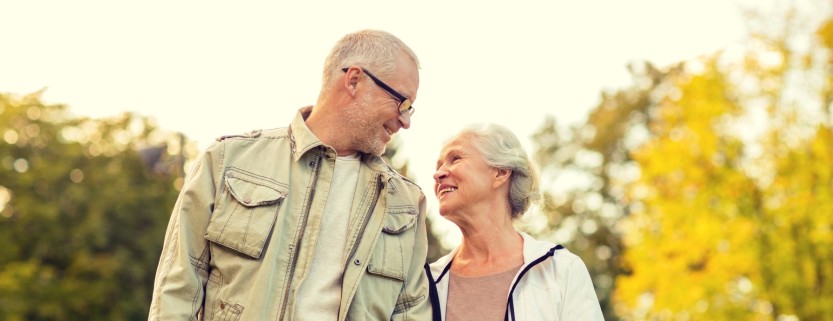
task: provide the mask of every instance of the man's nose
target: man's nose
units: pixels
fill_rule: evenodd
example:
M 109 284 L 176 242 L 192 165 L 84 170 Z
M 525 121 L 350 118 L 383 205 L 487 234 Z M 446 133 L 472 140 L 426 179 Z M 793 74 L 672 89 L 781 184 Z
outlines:
M 406 112 L 399 114 L 398 118 L 402 125 L 402 128 L 409 129 L 409 128 L 411 124 L 411 117 L 410 113 Z

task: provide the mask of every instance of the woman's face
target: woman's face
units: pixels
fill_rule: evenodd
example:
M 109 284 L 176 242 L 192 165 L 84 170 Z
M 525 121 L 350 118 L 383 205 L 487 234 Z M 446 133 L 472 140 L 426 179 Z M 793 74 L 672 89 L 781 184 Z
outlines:
M 466 137 L 459 137 L 444 147 L 437 162 L 437 167 L 434 177 L 435 182 L 434 191 L 439 203 L 439 213 L 447 218 L 463 210 L 475 206 L 481 202 L 487 200 L 494 191 L 493 185 L 496 169 L 486 164 L 484 157 L 474 146 L 470 138 Z

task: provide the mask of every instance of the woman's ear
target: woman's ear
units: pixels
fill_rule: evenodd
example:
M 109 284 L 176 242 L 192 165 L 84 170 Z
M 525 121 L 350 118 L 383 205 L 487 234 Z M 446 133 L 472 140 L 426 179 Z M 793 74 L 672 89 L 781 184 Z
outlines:
M 511 178 L 512 170 L 507 169 L 497 168 L 496 167 L 495 176 L 495 180 L 494 182 L 496 187 L 501 185 L 509 181 L 510 176 Z

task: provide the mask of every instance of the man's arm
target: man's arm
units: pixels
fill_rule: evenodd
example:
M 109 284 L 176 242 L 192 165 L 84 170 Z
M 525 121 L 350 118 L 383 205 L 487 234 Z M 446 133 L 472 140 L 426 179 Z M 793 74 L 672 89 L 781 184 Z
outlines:
M 213 207 L 216 188 L 212 159 L 207 151 L 196 161 L 193 169 L 189 175 L 177 200 L 167 228 L 165 239 L 156 274 L 148 320 L 190 320 L 202 313 L 205 285 L 210 274 L 208 264 L 210 256 L 208 244 L 204 236 Z

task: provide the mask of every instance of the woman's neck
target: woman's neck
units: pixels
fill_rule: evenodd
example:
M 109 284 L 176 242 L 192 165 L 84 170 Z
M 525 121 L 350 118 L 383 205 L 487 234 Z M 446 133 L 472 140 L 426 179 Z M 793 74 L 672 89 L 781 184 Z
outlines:
M 480 224 L 461 227 L 463 238 L 459 251 L 455 255 L 451 270 L 456 274 L 471 276 L 478 276 L 494 274 L 516 267 L 523 264 L 523 239 L 512 225 L 511 220 L 508 216 L 506 220 L 491 221 L 487 220 L 479 220 Z

